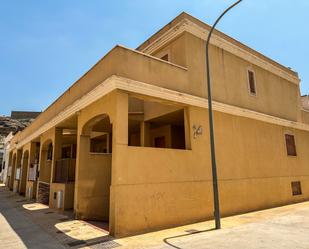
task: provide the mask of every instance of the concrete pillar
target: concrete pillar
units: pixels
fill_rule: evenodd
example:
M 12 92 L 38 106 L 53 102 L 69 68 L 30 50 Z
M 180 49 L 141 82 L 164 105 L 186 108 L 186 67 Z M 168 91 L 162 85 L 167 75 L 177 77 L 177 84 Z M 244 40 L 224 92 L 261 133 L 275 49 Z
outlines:
M 128 145 L 128 94 L 121 92 L 117 92 L 116 97 L 113 121 L 113 150 L 111 176 L 110 201 L 109 228 L 110 233 L 113 237 L 113 235 L 117 234 L 117 217 L 116 213 L 117 207 L 117 201 L 116 197 L 117 197 L 116 191 L 113 185 L 117 184 L 117 157 L 121 157 L 121 152 L 119 150 L 122 145 Z
M 10 176 L 8 182 L 8 186 L 10 190 L 13 190 L 14 178 L 15 171 L 16 157 L 16 151 L 13 150 L 11 153 L 13 154 L 10 156 L 10 160 L 9 165 L 11 168 L 10 172 L 11 170 Z
M 190 117 L 190 110 L 189 108 L 185 108 L 184 111 L 184 122 L 185 138 L 185 148 L 187 149 L 191 149 L 191 134 Z
M 50 182 L 51 184 L 54 180 L 54 174 L 57 160 L 60 160 L 62 157 L 62 135 L 63 129 L 61 128 L 55 128 L 54 132 L 53 145 L 53 149 L 52 164 L 50 176 Z
M 17 192 L 19 191 L 19 187 L 21 179 L 19 177 L 19 180 L 15 180 L 17 169 L 17 167 L 20 171 L 21 169 L 21 164 L 22 154 L 22 150 L 18 149 L 17 152 L 15 167 L 15 172 L 13 182 L 14 180 L 13 189 L 16 193 Z
M 7 175 L 5 183 L 8 188 L 10 184 L 10 177 L 8 177 L 9 170 L 9 166 L 10 168 L 12 164 L 13 153 L 11 152 L 9 152 L 8 161 L 7 163 L 6 161 Z
M 29 164 L 29 152 L 27 149 L 26 151 L 24 150 L 22 154 L 21 161 L 21 177 L 19 187 L 19 193 L 24 194 L 25 194 L 26 188 L 27 176 Z
M 42 176 L 41 174 L 44 169 L 46 161 L 47 155 L 47 149 L 42 146 L 42 140 L 41 143 L 39 155 L 39 163 L 38 168 L 39 174 L 38 181 L 41 181 L 42 180 Z
M 74 201 L 74 208 L 76 216 L 76 218 L 82 218 L 81 215 L 81 205 L 82 203 L 80 202 L 81 196 L 80 181 L 81 183 L 80 175 L 82 175 L 85 169 L 82 165 L 87 165 L 88 157 L 90 146 L 90 136 L 88 135 L 81 134 L 81 130 L 79 130 L 77 137 L 77 145 L 76 166 L 75 180 Z
M 149 147 L 151 145 L 150 138 L 150 124 L 146 122 L 141 122 L 141 130 L 140 128 L 141 134 L 140 133 L 141 139 L 141 146 L 144 147 Z
M 28 196 L 31 198 L 29 199 L 36 198 L 37 194 L 37 180 L 33 182 L 34 181 L 28 181 L 29 173 L 29 171 L 30 165 L 34 165 L 36 162 L 35 160 L 37 148 L 37 143 L 35 142 L 31 142 L 29 151 L 28 166 L 27 177 L 26 192 L 28 188 L 32 188 L 32 196 Z
M 117 144 L 128 145 L 128 94 L 120 92 L 117 92 L 116 96 L 115 107 L 115 116 L 113 120 L 113 144 Z

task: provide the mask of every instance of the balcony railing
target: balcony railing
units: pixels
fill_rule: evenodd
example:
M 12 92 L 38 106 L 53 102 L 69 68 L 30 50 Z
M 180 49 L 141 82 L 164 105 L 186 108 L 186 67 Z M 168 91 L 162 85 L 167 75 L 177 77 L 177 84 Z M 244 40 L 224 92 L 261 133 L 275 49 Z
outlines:
M 56 163 L 55 169 L 54 182 L 59 183 L 63 183 L 74 182 L 75 180 L 75 170 L 76 160 L 74 159 L 60 159 L 62 160 L 57 160 Z

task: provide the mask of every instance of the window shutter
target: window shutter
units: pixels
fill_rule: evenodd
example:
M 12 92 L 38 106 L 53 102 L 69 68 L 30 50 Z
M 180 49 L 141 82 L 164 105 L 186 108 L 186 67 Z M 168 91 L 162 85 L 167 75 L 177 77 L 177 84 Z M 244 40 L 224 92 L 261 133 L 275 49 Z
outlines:
M 295 156 L 297 155 L 296 152 L 295 140 L 293 135 L 285 134 L 286 145 L 287 151 L 287 155 Z
M 250 93 L 254 95 L 256 94 L 256 90 L 255 81 L 254 72 L 249 70 L 248 73 Z
M 293 195 L 300 195 L 302 194 L 301 185 L 300 181 L 295 181 L 297 182 L 291 182 L 292 192 Z

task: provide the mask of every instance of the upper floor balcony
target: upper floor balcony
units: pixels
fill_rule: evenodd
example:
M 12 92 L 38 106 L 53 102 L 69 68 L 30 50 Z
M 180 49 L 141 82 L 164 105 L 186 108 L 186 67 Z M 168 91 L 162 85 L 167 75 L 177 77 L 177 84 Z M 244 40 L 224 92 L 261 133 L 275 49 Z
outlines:
M 80 99 L 111 76 L 115 75 L 160 87 L 199 97 L 206 98 L 205 68 L 202 62 L 203 56 L 199 56 L 199 61 L 196 62 L 194 54 L 188 54 L 191 58 L 188 62 L 188 68 L 155 57 L 138 51 L 129 49 L 121 46 L 116 46 L 98 62 L 55 101 L 42 113 L 38 116 L 32 124 L 19 134 L 18 140 L 22 140 L 32 134 L 40 127 L 51 120 L 66 108 L 74 104 L 74 102 Z M 257 88 L 258 92 L 256 97 L 244 97 L 242 96 L 248 94 L 246 82 L 241 84 L 240 81 L 246 81 L 246 66 L 239 64 L 245 69 L 242 71 L 228 65 L 224 68 L 225 72 L 229 72 L 228 78 L 224 84 L 220 79 L 219 64 L 214 60 L 212 64 L 214 77 L 213 86 L 214 100 L 224 103 L 286 119 L 293 121 L 297 121 L 299 116 L 298 111 L 297 100 L 298 86 L 292 83 L 284 82 L 280 88 L 276 87 L 281 81 L 276 79 L 277 84 L 270 86 L 273 82 L 268 82 L 268 78 L 274 82 L 274 77 L 266 77 L 267 71 L 260 75 L 264 76 L 257 79 L 259 85 Z M 197 44 L 193 43 L 185 46 L 198 47 L 203 47 Z M 203 54 L 205 50 L 201 50 L 197 53 Z M 229 58 L 232 66 L 233 58 Z M 235 58 L 234 64 L 240 60 Z M 236 77 L 240 73 L 244 74 Z M 228 88 L 223 85 L 228 85 Z

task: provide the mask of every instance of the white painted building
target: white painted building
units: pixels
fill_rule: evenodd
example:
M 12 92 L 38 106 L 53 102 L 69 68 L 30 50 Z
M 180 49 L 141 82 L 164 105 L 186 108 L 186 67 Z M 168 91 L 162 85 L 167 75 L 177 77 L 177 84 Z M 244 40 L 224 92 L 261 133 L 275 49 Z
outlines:
M 11 132 L 9 135 L 2 140 L 2 143 L 0 143 L 0 153 L 3 153 L 3 159 L 0 165 L 1 165 L 2 169 L 0 175 L 0 181 L 4 183 L 6 183 L 8 172 L 9 164 L 8 166 L 9 160 L 8 160 L 9 158 L 10 142 L 13 137 L 13 133 Z

